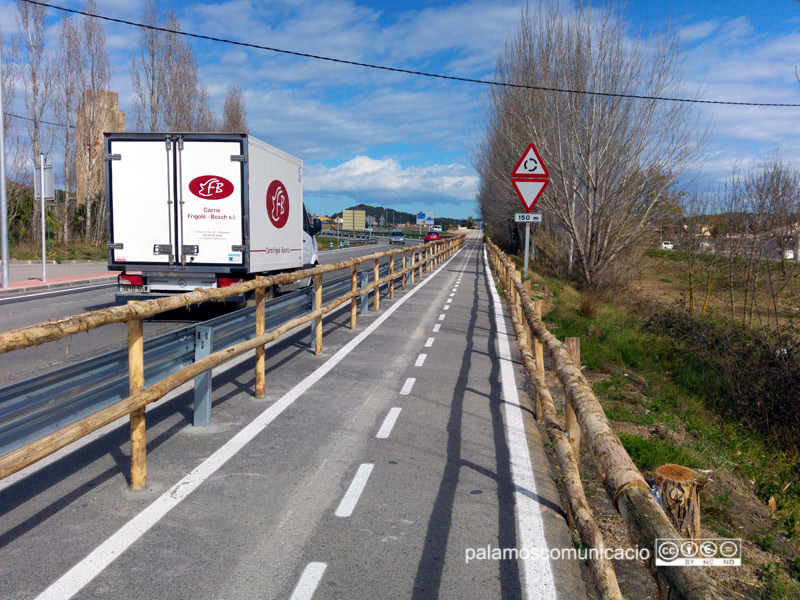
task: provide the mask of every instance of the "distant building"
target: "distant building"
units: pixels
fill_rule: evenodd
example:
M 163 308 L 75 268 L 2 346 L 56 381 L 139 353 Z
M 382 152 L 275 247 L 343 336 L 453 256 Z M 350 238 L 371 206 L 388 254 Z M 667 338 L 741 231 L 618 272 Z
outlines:
M 76 127 L 75 131 L 76 147 L 75 167 L 76 171 L 77 205 L 82 206 L 90 193 L 94 196 L 105 194 L 104 164 L 104 142 L 103 133 L 107 131 L 125 131 L 125 113 L 118 108 L 118 94 L 112 91 L 100 90 L 85 90 L 83 94 L 83 102 L 76 112 Z M 89 172 L 91 171 L 91 193 L 89 189 Z

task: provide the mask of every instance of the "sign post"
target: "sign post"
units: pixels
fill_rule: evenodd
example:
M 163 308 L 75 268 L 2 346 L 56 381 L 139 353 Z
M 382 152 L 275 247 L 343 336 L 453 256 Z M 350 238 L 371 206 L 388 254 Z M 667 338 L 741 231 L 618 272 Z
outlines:
M 40 152 L 39 159 L 39 165 L 34 165 L 34 184 L 35 198 L 41 200 L 41 217 L 42 239 L 42 281 L 46 283 L 46 201 L 52 201 L 55 199 L 54 190 L 53 166 L 44 164 L 44 154 Z
M 512 172 L 511 181 L 527 213 L 516 213 L 515 222 L 525 223 L 524 277 L 527 277 L 529 262 L 530 226 L 532 222 L 541 222 L 542 214 L 529 214 L 549 183 L 549 173 L 541 158 L 535 145 L 530 143 Z

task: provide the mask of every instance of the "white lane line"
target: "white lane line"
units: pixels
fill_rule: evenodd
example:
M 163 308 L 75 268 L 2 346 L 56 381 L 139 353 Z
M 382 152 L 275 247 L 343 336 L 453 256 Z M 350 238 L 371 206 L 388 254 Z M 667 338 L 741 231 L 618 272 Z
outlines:
M 375 438 L 384 439 L 388 438 L 396 422 L 401 411 L 401 407 L 393 407 L 386 416 Z
M 6 296 L 0 298 L 0 304 L 10 304 L 21 300 L 38 297 L 60 294 L 64 294 L 67 292 L 81 292 L 98 288 L 105 287 L 115 286 L 117 282 L 111 281 L 107 282 L 107 283 L 95 284 L 85 286 L 65 287 L 48 291 Z
M 317 562 L 312 562 L 307 565 L 302 574 L 289 600 L 311 600 L 327 567 L 327 563 Z
M 438 318 L 438 320 L 442 321 L 443 320 L 445 319 L 446 315 L 444 314 L 440 314 Z
M 426 358 L 427 358 L 427 354 L 422 353 L 418 356 L 416 361 L 415 363 L 415 367 L 419 367 L 423 366 L 424 363 Z
M 450 306 L 449 304 L 443 307 L 443 310 L 449 310 Z
M 390 307 L 362 332 L 346 344 L 329 359 L 258 416 L 249 424 L 167 491 L 103 542 L 88 555 L 37 596 L 36 600 L 68 600 L 89 583 L 159 521 L 226 463 L 310 388 L 328 373 L 393 314 L 400 306 L 434 278 L 426 277 Z M 435 275 L 460 253 L 455 254 L 430 275 Z
M 400 395 L 409 395 L 413 387 L 416 380 L 415 378 L 408 378 L 401 389 Z
M 538 498 L 535 479 L 533 473 L 514 373 L 502 304 L 496 289 L 484 247 L 484 263 L 486 276 L 490 283 L 490 292 L 492 297 L 494 322 L 498 333 L 497 343 L 501 369 L 501 379 L 504 403 L 504 418 L 510 458 L 512 479 L 515 489 L 516 509 L 519 548 L 547 548 L 540 506 L 534 498 Z M 551 567 L 549 560 L 520 559 L 525 577 L 526 597 L 530 600 L 545 600 L 558 597 Z
M 450 298 L 454 297 L 455 293 L 455 292 L 451 293 L 449 296 Z
M 433 328 L 433 330 L 432 330 L 434 333 L 439 332 L 441 325 L 442 324 L 436 324 Z
M 369 477 L 375 465 L 367 463 L 360 465 L 356 474 L 335 512 L 335 516 L 340 517 L 347 517 L 351 516 L 360 497 L 365 487 Z
M 431 337 L 429 337 L 426 341 L 424 346 L 429 348 L 430 346 L 431 348 L 435 340 L 435 338 Z
M 456 291 L 458 287 L 457 285 L 452 288 L 452 292 L 456 292 Z
M 453 301 L 453 299 L 452 298 L 448 298 L 446 302 L 448 304 L 452 303 Z

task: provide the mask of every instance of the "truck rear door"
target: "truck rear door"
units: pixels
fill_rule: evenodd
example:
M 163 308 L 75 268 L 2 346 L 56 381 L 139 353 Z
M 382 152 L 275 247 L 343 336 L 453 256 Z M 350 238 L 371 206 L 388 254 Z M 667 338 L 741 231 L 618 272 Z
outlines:
M 110 250 L 112 263 L 170 263 L 175 243 L 174 221 L 173 152 L 172 143 L 166 140 L 111 140 L 109 144 L 110 228 Z
M 177 155 L 178 225 L 179 262 L 183 264 L 240 266 L 244 264 L 243 163 L 239 158 L 243 155 L 242 141 L 192 139 L 188 136 L 176 144 Z

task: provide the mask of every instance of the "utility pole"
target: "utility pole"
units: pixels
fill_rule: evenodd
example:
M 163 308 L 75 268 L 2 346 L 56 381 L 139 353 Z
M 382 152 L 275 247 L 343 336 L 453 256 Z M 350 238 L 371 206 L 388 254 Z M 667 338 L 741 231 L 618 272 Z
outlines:
M 7 289 L 10 285 L 9 264 L 8 231 L 8 219 L 5 164 L 5 145 L 4 120 L 2 86 L 0 86 L 0 214 L 0 260 L 2 260 L 2 266 L 0 276 L 0 286 Z M 2 56 L 0 56 L 0 80 L 2 80 Z

